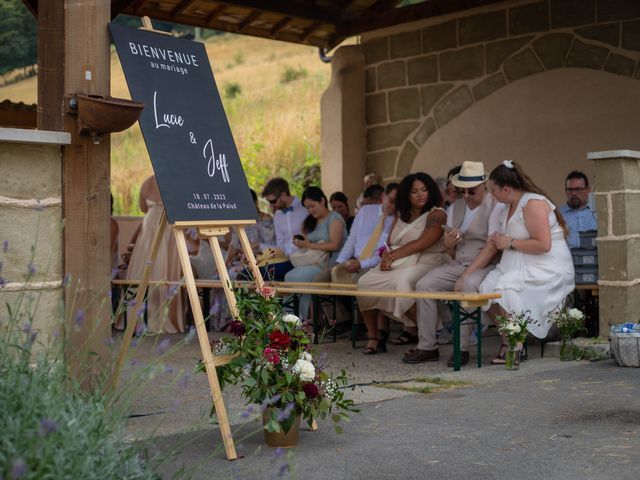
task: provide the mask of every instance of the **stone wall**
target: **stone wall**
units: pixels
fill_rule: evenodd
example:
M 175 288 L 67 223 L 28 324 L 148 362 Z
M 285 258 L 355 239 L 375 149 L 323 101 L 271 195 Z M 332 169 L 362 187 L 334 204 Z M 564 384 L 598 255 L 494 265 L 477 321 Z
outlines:
M 511 2 L 443 18 L 437 24 L 432 20 L 398 29 L 363 37 L 366 68 L 365 102 L 366 132 L 366 169 L 380 174 L 387 179 L 402 177 L 411 171 L 418 153 L 436 132 L 497 91 L 526 77 L 559 69 L 586 69 L 604 72 L 608 75 L 636 80 L 640 79 L 640 2 L 629 0 L 538 0 Z
M 70 135 L 63 133 L 0 128 L 0 241 L 2 245 L 0 252 L 0 321 L 5 325 L 8 318 L 6 303 L 23 315 L 21 323 L 32 317 L 34 327 L 44 339 L 53 332 L 61 318 L 62 297 L 62 176 L 60 143 L 68 143 Z

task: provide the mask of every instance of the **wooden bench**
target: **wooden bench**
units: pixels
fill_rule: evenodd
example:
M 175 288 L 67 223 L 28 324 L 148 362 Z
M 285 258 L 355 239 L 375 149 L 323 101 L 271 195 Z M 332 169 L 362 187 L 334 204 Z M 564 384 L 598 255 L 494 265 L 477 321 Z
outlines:
M 482 332 L 481 313 L 481 307 L 487 305 L 490 300 L 500 298 L 499 294 L 493 293 L 485 294 L 450 292 L 406 292 L 371 290 L 358 290 L 355 284 L 318 283 L 313 282 L 272 282 L 279 294 L 289 294 L 293 295 L 308 294 L 315 296 L 334 296 L 393 298 L 429 299 L 450 302 L 452 307 L 453 327 L 454 361 L 454 371 L 459 371 L 461 366 L 460 339 L 460 326 L 465 320 L 470 320 L 476 323 L 478 332 Z M 319 323 L 319 302 L 314 301 L 313 329 L 314 335 L 314 343 L 318 343 Z M 222 282 L 213 280 L 197 280 L 195 285 L 199 288 L 222 288 Z M 131 280 L 113 280 L 112 285 L 123 287 L 135 287 L 140 282 Z M 477 355 L 477 365 L 479 369 L 482 364 L 482 336 L 478 334 Z M 149 285 L 185 285 L 180 282 L 158 281 L 151 281 Z M 233 286 L 250 286 L 253 282 L 237 281 Z

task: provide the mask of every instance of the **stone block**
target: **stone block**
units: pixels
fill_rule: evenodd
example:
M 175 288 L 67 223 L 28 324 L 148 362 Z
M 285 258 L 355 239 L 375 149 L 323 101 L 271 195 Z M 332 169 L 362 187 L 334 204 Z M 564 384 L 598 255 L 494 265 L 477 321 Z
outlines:
M 633 0 L 597 0 L 597 12 L 598 22 L 602 22 L 619 20 L 623 20 L 640 17 L 640 2 Z
M 622 41 L 621 43 L 623 48 L 640 51 L 640 20 L 635 20 L 622 23 Z
M 457 47 L 457 20 L 453 20 L 444 23 L 425 28 L 422 32 L 422 45 L 424 53 L 439 51 Z
M 400 154 L 397 165 L 395 177 L 402 178 L 411 172 L 411 167 L 412 167 L 418 152 L 418 150 L 414 144 L 408 141 L 405 145 Z
M 508 81 L 512 82 L 521 78 L 544 71 L 544 69 L 531 48 L 527 48 L 527 49 L 514 55 L 505 61 L 503 67 L 505 75 Z
M 365 116 L 367 125 L 370 125 L 387 122 L 387 112 L 386 93 L 379 93 L 381 94 L 368 95 L 365 100 Z
M 566 33 L 550 33 L 538 39 L 533 42 L 533 48 L 547 70 L 563 67 L 569 49 L 573 40 L 573 35 Z
M 424 116 L 428 115 L 435 104 L 443 95 L 453 87 L 453 84 L 441 84 L 430 86 L 422 87 L 420 91 L 421 91 L 421 97 L 422 113 Z
M 406 32 L 390 36 L 390 57 L 392 59 L 417 55 L 421 53 L 421 35 L 419 30 L 416 31 Z
M 551 24 L 552 28 L 566 27 L 590 24 L 595 22 L 595 0 L 550 0 L 550 4 Z
M 636 65 L 636 61 L 628 57 L 621 55 L 611 53 L 605 65 L 604 69 L 609 72 L 629 77 L 633 77 L 634 70 Z
M 0 195 L 7 197 L 19 199 L 41 199 L 53 197 L 60 198 L 62 181 L 61 151 L 59 146 L 6 143 L 0 143 L 0 190 Z
M 627 240 L 600 240 L 598 243 L 598 267 L 600 280 L 617 281 L 631 281 L 636 279 L 640 279 L 640 239 L 631 239 Z
M 388 94 L 389 112 L 390 121 L 395 122 L 405 120 L 416 119 L 420 118 L 420 112 L 419 91 L 417 87 L 408 88 L 390 91 Z
M 411 85 L 426 83 L 433 83 L 438 81 L 438 60 L 436 55 L 426 55 L 407 60 L 407 72 L 408 84 Z
M 573 44 L 567 58 L 566 65 L 568 67 L 572 67 L 589 68 L 598 70 L 602 69 L 609 53 L 607 48 L 584 43 L 576 39 Z
M 460 45 L 482 42 L 507 37 L 506 9 L 497 11 L 479 14 L 461 18 L 459 20 L 459 29 L 458 33 Z
M 11 306 L 13 311 L 17 311 L 17 315 L 25 316 L 25 322 L 29 315 L 33 315 L 32 327 L 38 334 L 35 342 L 47 344 L 49 341 L 56 340 L 53 337 L 54 331 L 58 336 L 60 334 L 62 322 L 65 320 L 60 315 L 63 299 L 63 288 L 54 288 L 56 289 L 13 291 L 0 291 L 0 304 L 5 312 L 7 304 Z
M 611 24 L 597 25 L 580 28 L 575 30 L 577 34 L 584 38 L 598 41 L 609 44 L 613 46 L 618 46 L 620 43 L 620 23 L 613 23 Z
M 607 195 L 596 195 L 595 198 L 597 214 L 598 232 L 598 236 L 606 236 L 609 234 L 608 229 L 608 218 L 609 212 L 607 204 Z
M 502 72 L 498 73 L 488 77 L 473 87 L 473 95 L 476 102 L 489 95 L 503 86 L 507 83 Z
M 438 127 L 441 127 L 458 116 L 472 105 L 473 105 L 473 99 L 468 86 L 462 85 L 454 90 L 442 99 L 434 108 L 434 114 Z
M 366 171 L 371 172 L 375 172 L 385 178 L 389 178 L 394 176 L 395 167 L 397 155 L 397 150 L 388 150 L 383 152 L 379 152 L 367 155 L 366 161 L 367 165 Z
M 621 193 L 619 194 L 612 194 L 612 223 L 613 233 L 615 236 L 634 235 L 640 234 L 640 194 L 636 193 Z
M 420 148 L 428 139 L 437 129 L 434 121 L 432 117 L 427 117 L 424 121 L 414 136 L 413 140 Z
M 637 322 L 638 314 L 640 310 L 640 284 L 629 287 L 600 286 L 599 291 L 599 331 L 601 337 L 608 337 L 611 325 L 628 322 Z
M 365 70 L 365 92 L 370 93 L 376 91 L 377 87 L 376 86 L 376 68 L 372 67 Z
M 26 282 L 30 263 L 35 269 L 35 273 L 30 277 L 31 281 L 39 282 L 60 280 L 62 276 L 62 211 L 60 207 L 48 207 L 39 211 L 34 209 L 20 208 L 0 207 L 0 224 L 11 228 L 3 228 L 1 242 L 8 241 L 8 249 L 3 255 L 2 277 L 8 282 Z
M 640 168 L 637 159 L 621 158 L 595 160 L 596 166 L 595 175 L 598 192 L 604 192 L 627 189 L 636 190 L 640 190 Z
M 509 9 L 508 18 L 508 31 L 510 36 L 545 31 L 549 30 L 549 23 L 548 4 L 545 0 L 540 2 L 534 3 L 512 8 Z
M 484 75 L 484 50 L 483 46 L 475 46 L 454 51 L 446 52 L 439 55 L 440 67 L 440 77 L 442 81 L 461 80 L 473 79 Z
M 487 73 L 492 73 L 498 70 L 502 64 L 510 55 L 524 47 L 534 36 L 527 36 L 514 39 L 510 39 L 498 41 L 486 44 L 485 48 L 486 68 Z
M 387 149 L 391 147 L 396 147 L 402 145 L 411 132 L 412 132 L 419 126 L 419 122 L 413 121 L 409 122 L 405 122 L 384 126 L 372 127 L 367 130 L 367 151 L 373 152 L 374 151 Z
M 378 89 L 383 89 L 392 88 L 406 85 L 405 65 L 405 61 L 397 61 L 381 64 L 377 69 L 377 77 Z
M 390 59 L 389 58 L 389 43 L 388 41 L 389 37 L 382 37 L 374 39 L 363 44 L 363 49 L 365 57 L 365 62 L 367 65 Z

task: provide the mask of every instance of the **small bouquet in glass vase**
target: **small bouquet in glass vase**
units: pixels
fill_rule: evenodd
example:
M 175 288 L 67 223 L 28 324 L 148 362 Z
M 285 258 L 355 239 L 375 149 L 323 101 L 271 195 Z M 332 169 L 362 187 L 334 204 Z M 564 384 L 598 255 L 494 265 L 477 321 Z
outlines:
M 561 336 L 560 359 L 564 361 L 569 361 L 574 359 L 574 350 L 572 340 L 576 333 L 584 329 L 584 322 L 585 316 L 583 312 L 576 308 L 570 308 L 563 307 L 549 314 L 550 320 L 555 322 Z
M 533 322 L 529 315 L 530 311 L 520 312 L 521 313 L 510 312 L 506 315 L 500 315 L 496 316 L 496 320 L 499 332 L 505 337 L 508 343 L 508 349 L 505 355 L 505 367 L 509 370 L 516 370 L 519 368 L 520 352 L 525 341 L 528 333 L 529 324 Z
M 282 446 L 269 432 L 287 434 L 294 430 L 293 444 L 297 443 L 297 435 L 300 417 L 311 425 L 315 419 L 330 416 L 338 433 L 342 431 L 340 421 L 349 421 L 348 412 L 359 412 L 352 400 L 345 398 L 343 389 L 347 384 L 346 372 L 343 368 L 337 376 L 333 376 L 325 369 L 324 358 L 316 359 L 310 347 L 310 341 L 299 318 L 292 314 L 284 314 L 274 287 L 265 286 L 253 288 L 245 287 L 236 290 L 238 317 L 230 325 L 230 335 L 222 338 L 214 347 L 215 355 L 233 355 L 231 363 L 217 368 L 221 389 L 230 384 L 239 384 L 250 411 L 254 404 L 260 406 L 267 443 L 273 446 Z

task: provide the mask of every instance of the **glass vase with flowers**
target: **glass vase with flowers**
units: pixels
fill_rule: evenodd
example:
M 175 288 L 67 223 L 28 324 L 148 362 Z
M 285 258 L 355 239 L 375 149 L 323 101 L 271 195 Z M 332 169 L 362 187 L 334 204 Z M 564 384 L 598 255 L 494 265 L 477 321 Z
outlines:
M 528 333 L 528 326 L 532 321 L 528 311 L 518 313 L 510 312 L 506 315 L 498 315 L 496 318 L 499 332 L 506 338 L 508 345 L 508 349 L 505 355 L 505 368 L 508 370 L 515 370 L 519 369 L 520 358 L 520 354 Z

